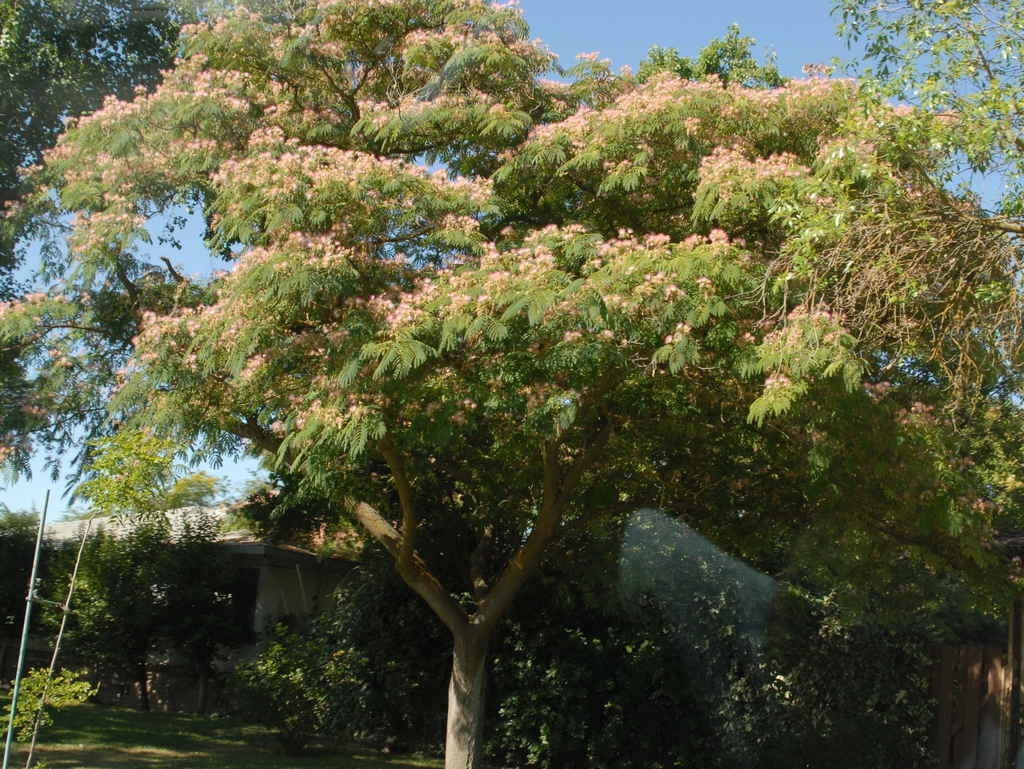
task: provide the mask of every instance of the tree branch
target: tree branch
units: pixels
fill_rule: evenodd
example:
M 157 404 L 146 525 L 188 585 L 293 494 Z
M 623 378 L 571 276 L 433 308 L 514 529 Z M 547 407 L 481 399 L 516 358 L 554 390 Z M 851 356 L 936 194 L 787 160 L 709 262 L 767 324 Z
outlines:
M 378 441 L 378 446 L 388 464 L 398 491 L 403 515 L 402 520 L 401 549 L 397 557 L 399 562 L 399 569 L 403 568 L 409 564 L 414 554 L 418 524 L 414 497 L 411 485 L 405 470 L 405 463 L 390 435 L 386 434 L 384 438 Z
M 239 437 L 249 440 L 258 447 L 272 454 L 276 454 L 280 448 L 282 441 L 260 425 L 254 420 L 247 418 L 238 420 L 237 429 L 231 430 Z
M 564 511 L 572 494 L 576 489 L 584 474 L 594 463 L 615 431 L 612 423 L 608 422 L 605 426 L 591 441 L 585 448 L 583 452 L 571 465 L 562 482 L 558 494 L 557 502 L 560 512 Z
M 469 620 L 466 613 L 441 584 L 418 555 L 414 553 L 407 566 L 402 567 L 399 558 L 402 548 L 402 539 L 389 522 L 376 510 L 367 503 L 350 504 L 352 513 L 373 537 L 379 541 L 395 559 L 398 570 L 404 581 L 423 598 L 447 627 L 455 634 L 465 631 Z
M 169 259 L 165 256 L 158 257 L 166 264 L 168 272 L 175 281 L 180 284 L 184 284 L 188 282 L 186 278 L 176 271 Z
M 546 440 L 543 447 L 544 483 L 540 513 L 526 541 L 513 558 L 494 587 L 482 602 L 470 622 L 483 628 L 491 629 L 512 601 L 528 575 L 540 564 L 547 548 L 559 535 L 563 511 L 584 474 L 594 463 L 613 433 L 612 425 L 608 424 L 591 440 L 580 456 L 576 458 L 563 478 L 560 474 L 558 458 L 559 443 Z
M 992 216 L 984 219 L 983 221 L 997 229 L 1004 232 L 1016 234 L 1024 234 L 1024 224 L 1012 220 L 1006 217 L 998 216 Z
M 124 287 L 132 304 L 137 306 L 139 303 L 139 293 L 138 289 L 128 276 L 123 267 L 119 263 L 115 270 L 116 276 Z
M 488 524 L 477 546 L 470 557 L 470 575 L 474 593 L 474 597 L 478 605 L 484 601 L 489 591 L 487 580 L 486 567 L 494 544 L 494 526 Z

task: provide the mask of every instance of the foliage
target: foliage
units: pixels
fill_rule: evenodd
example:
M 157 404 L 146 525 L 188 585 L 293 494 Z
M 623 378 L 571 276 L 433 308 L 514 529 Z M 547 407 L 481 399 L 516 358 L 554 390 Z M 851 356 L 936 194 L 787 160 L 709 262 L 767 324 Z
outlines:
M 648 50 L 647 58 L 641 61 L 637 74 L 638 82 L 645 83 L 658 73 L 667 72 L 686 80 L 702 81 L 711 76 L 717 76 L 724 85 L 732 82 L 754 88 L 773 88 L 783 86 L 786 81 L 777 70 L 774 52 L 767 53 L 764 64 L 759 64 L 750 52 L 755 40 L 750 36 L 741 36 L 739 25 L 731 24 L 724 40 L 714 40 L 700 51 L 695 59 L 680 56 L 678 49 L 653 46 Z
M 0 635 L 6 643 L 16 639 L 20 634 L 25 613 L 26 599 L 38 525 L 38 518 L 35 514 L 11 512 L 3 509 L 0 513 L 0 560 L 5 566 L 0 572 Z
M 362 553 L 359 569 L 344 581 L 337 594 L 337 608 L 319 617 L 312 631 L 340 653 L 341 678 L 333 692 L 329 728 L 336 736 L 394 750 L 416 748 L 434 753 L 443 737 L 447 679 L 451 669 L 451 642 L 445 629 L 428 607 L 405 587 L 380 546 L 372 546 Z
M 1020 75 L 1024 41 L 1020 33 L 1024 19 L 1024 6 L 1017 0 L 1003 2 L 954 0 L 940 3 L 903 2 L 899 0 L 843 0 L 834 6 L 841 19 L 840 32 L 852 42 L 863 40 L 864 59 L 859 66 L 867 87 L 885 96 L 910 102 L 954 125 L 947 139 L 952 150 L 946 168 L 945 181 L 972 183 L 985 204 L 996 209 L 988 224 L 1020 235 L 1023 229 L 1021 217 L 1024 212 L 1024 89 Z
M 507 762 L 553 766 L 617 765 L 624 761 L 636 766 L 802 766 L 909 767 L 926 766 L 925 737 L 931 714 L 926 683 L 920 672 L 928 637 L 912 620 L 886 626 L 858 619 L 831 595 L 821 598 L 758 574 L 691 531 L 664 517 L 642 514 L 632 519 L 624 537 L 619 573 L 620 593 L 593 593 L 578 579 L 607 557 L 603 543 L 580 541 L 571 559 L 560 561 L 532 584 L 517 605 L 507 634 L 500 637 L 491 682 L 499 708 L 493 741 Z M 872 735 L 872 748 L 852 750 L 865 733 Z
M 91 477 L 76 487 L 76 495 L 88 501 L 93 512 L 103 516 L 143 514 L 166 509 L 166 502 L 175 486 L 175 467 L 173 463 L 176 445 L 171 441 L 138 431 L 124 430 L 110 437 L 94 441 L 95 457 L 91 466 Z
M 169 510 L 186 507 L 214 507 L 228 490 L 226 481 L 222 478 L 211 475 L 203 471 L 186 475 L 176 480 L 169 492 L 164 502 L 165 508 Z
M 830 767 L 840 763 L 861 769 L 927 766 L 924 742 L 931 713 L 926 681 L 921 676 L 924 650 L 932 639 L 915 618 L 885 625 L 857 618 L 836 595 L 817 595 L 783 584 L 778 589 L 771 617 L 762 628 L 752 626 L 722 575 L 690 568 L 676 554 L 653 565 L 675 564 L 675 574 L 662 574 L 660 587 L 625 598 L 608 579 L 616 570 L 606 560 L 618 551 L 597 538 L 575 542 L 572 556 L 557 559 L 528 582 L 494 638 L 488 680 L 489 756 L 503 764 L 519 766 L 681 766 Z M 326 733 L 379 746 L 434 750 L 442 736 L 447 671 L 444 629 L 421 602 L 413 601 L 377 548 L 370 547 L 360 570 L 341 588 L 338 607 L 301 634 L 289 636 L 292 664 L 305 666 L 303 676 L 289 666 L 285 680 L 315 681 L 330 651 L 335 653 L 329 695 L 313 695 L 330 703 Z M 280 671 L 264 669 L 266 687 L 281 686 Z M 265 686 L 245 690 L 248 701 L 266 696 Z M 859 745 L 865 733 L 872 735 L 871 745 Z
M 240 664 L 236 670 L 235 687 L 241 699 L 241 709 L 246 716 L 273 729 L 288 755 L 298 755 L 309 741 L 321 732 L 332 707 L 332 696 L 340 675 L 337 659 L 345 652 L 336 650 L 323 639 L 311 634 L 296 633 L 279 624 L 254 661 Z
M 599 610 L 579 604 L 579 596 L 568 606 L 543 598 L 536 585 L 515 609 L 515 616 L 498 635 L 490 679 L 493 727 L 490 731 L 490 754 L 507 764 L 546 767 L 630 766 L 720 766 L 724 755 L 702 692 L 691 678 L 670 633 L 654 611 L 630 612 L 620 605 Z
M 178 651 L 202 673 L 206 671 L 220 650 L 237 642 L 237 634 L 231 623 L 230 596 L 231 574 L 217 543 L 216 523 L 201 513 L 177 516 L 173 525 L 165 518 L 139 521 L 112 532 L 102 527 L 87 541 L 75 592 L 75 610 L 68 625 L 67 636 L 72 648 L 84 657 L 128 676 L 139 685 L 142 708 L 148 709 L 148 693 L 145 686 L 148 659 L 157 651 Z M 49 588 L 58 595 L 65 590 L 74 555 L 70 548 L 54 566 Z
M 436 751 L 444 730 L 446 680 L 450 670 L 450 645 L 443 626 L 423 603 L 407 591 L 379 547 L 372 546 L 363 553 L 360 566 L 337 590 L 337 608 L 318 617 L 307 627 L 294 632 L 280 626 L 252 663 L 240 666 L 236 688 L 241 712 L 279 731 L 284 744 L 295 747 L 315 734 L 392 750 L 413 749 Z
M 159 578 L 159 565 L 166 540 L 166 526 L 147 522 L 136 527 L 124 537 L 117 537 L 100 529 L 87 543 L 75 589 L 75 612 L 71 615 L 67 630 L 68 645 L 85 658 L 125 674 L 139 685 L 143 710 L 149 706 L 145 680 L 149 655 L 160 648 L 162 624 L 165 618 L 160 605 L 164 589 Z M 73 554 L 69 548 L 64 570 L 54 565 L 54 584 L 57 595 L 66 590 Z
M 880 626 L 865 619 L 855 619 L 842 612 L 832 596 L 818 597 L 790 589 L 784 596 L 768 648 L 767 663 L 750 683 L 762 686 L 762 692 L 750 691 L 747 695 L 764 696 L 764 708 L 754 699 L 748 712 L 749 728 L 759 735 L 761 765 L 768 769 L 792 766 L 795 758 L 807 766 L 822 767 L 841 765 L 866 769 L 932 766 L 926 738 L 933 714 L 926 676 L 922 672 L 930 661 L 926 653 L 930 639 L 912 624 L 897 628 Z
M 136 85 L 148 90 L 159 82 L 160 70 L 171 64 L 179 24 L 173 7 L 148 8 L 134 2 L 35 0 L 31 2 L 5 2 L 0 8 L 1 33 L 0 66 L 4 81 L 0 111 L 4 131 L 0 164 L 0 201 L 10 201 L 19 186 L 17 169 L 40 161 L 45 150 L 52 147 L 64 127 L 63 119 L 99 109 L 108 95 L 129 99 Z
M 135 87 L 149 91 L 160 81 L 160 71 L 173 63 L 181 15 L 173 6 L 141 3 L 136 0 L 3 0 L 0 4 L 0 186 L 0 211 L 13 205 L 22 187 L 21 169 L 38 164 L 65 128 L 65 119 L 101 108 L 106 97 L 130 98 Z M 0 352 L 0 435 L 4 443 L 40 428 L 43 404 L 33 391 L 17 349 L 4 345 Z M 18 295 L 15 268 L 24 258 L 24 239 L 33 237 L 33 226 L 22 232 L 0 226 L 0 302 Z
M 91 442 L 94 455 L 88 478 L 76 487 L 75 495 L 89 502 L 91 512 L 103 516 L 144 515 L 187 507 L 212 507 L 225 489 L 224 481 L 201 471 L 178 477 L 182 469 L 174 460 L 179 448 L 171 441 L 138 431 L 127 429 Z
M 48 256 L 47 271 L 66 280 L 4 309 L 0 335 L 35 366 L 33 387 L 46 398 L 39 435 L 65 446 L 75 435 L 62 415 L 113 399 L 110 414 L 211 459 L 242 450 L 269 452 L 307 491 L 356 519 L 390 552 L 400 573 L 454 634 L 457 664 L 472 659 L 478 682 L 482 649 L 523 583 L 571 530 L 614 531 L 616 517 L 645 505 L 671 511 L 701 530 L 742 532 L 744 543 L 836 531 L 836 563 L 865 553 L 895 575 L 905 557 L 936 570 L 967 561 L 979 571 L 993 559 L 982 543 L 994 515 L 986 482 L 963 461 L 972 448 L 959 427 L 978 405 L 1016 409 L 1014 372 L 1022 350 L 1019 250 L 971 198 L 934 184 L 949 163 L 950 126 L 933 116 L 897 108 L 844 82 L 813 78 L 765 89 L 659 73 L 642 84 L 587 56 L 567 72 L 570 84 L 547 81 L 554 57 L 532 42 L 518 9 L 474 0 L 346 0 L 308 8 L 287 25 L 241 9 L 217 23 L 187 27 L 184 56 L 158 89 L 75 122 L 32 181 L 34 191 L 9 218 L 47 227 L 73 211 L 68 257 Z M 203 214 L 211 251 L 233 264 L 229 272 L 188 279 L 149 252 L 162 222 L 181 205 Z M 716 49 L 729 61 L 746 61 L 750 44 L 736 32 Z M 3 457 L 14 471 L 24 466 L 30 446 L 14 443 Z M 434 174 L 416 163 L 444 165 Z
M 16 732 L 16 739 L 23 742 L 31 740 L 44 691 L 46 700 L 39 719 L 40 729 L 53 724 L 52 713 L 73 704 L 84 702 L 98 691 L 83 679 L 87 671 L 83 670 L 77 671 L 62 670 L 51 674 L 46 669 L 32 669 L 21 680 L 19 692 L 19 710 L 14 720 Z M 6 714 L 5 723 L 10 723 L 10 704 L 5 707 Z
M 247 640 L 247 629 L 236 627 L 234 620 L 231 587 L 235 582 L 234 572 L 220 543 L 217 520 L 211 516 L 194 512 L 177 514 L 177 523 L 162 554 L 160 579 L 162 584 L 161 609 L 164 615 L 160 633 L 168 649 L 178 654 L 201 675 L 208 674 L 215 659 L 224 659 L 226 652 Z

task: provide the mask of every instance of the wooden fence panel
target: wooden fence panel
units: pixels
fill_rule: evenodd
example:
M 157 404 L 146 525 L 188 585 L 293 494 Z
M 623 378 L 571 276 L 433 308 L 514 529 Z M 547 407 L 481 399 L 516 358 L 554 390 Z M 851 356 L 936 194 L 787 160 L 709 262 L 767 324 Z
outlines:
M 938 702 L 936 722 L 936 728 L 937 738 L 935 744 L 938 757 L 938 769 L 950 769 L 950 751 L 954 687 L 954 680 L 956 661 L 956 648 L 952 646 L 942 646 L 938 648 L 939 670 L 939 678 L 935 689 Z M 939 749 L 938 746 L 944 746 L 945 749 Z
M 1007 684 L 1007 669 L 1003 664 L 1003 650 L 977 647 L 938 646 L 933 648 L 933 664 L 930 671 L 931 683 L 930 692 L 936 700 L 934 720 L 929 733 L 929 740 L 937 758 L 937 769 L 1005 769 L 1004 737 L 1008 699 Z
M 986 679 L 984 683 L 985 693 L 981 708 L 977 757 L 977 769 L 1000 769 L 1002 749 L 1002 717 L 1004 694 L 1004 675 L 1003 656 L 1001 650 L 988 648 L 984 652 L 982 668 L 986 673 Z

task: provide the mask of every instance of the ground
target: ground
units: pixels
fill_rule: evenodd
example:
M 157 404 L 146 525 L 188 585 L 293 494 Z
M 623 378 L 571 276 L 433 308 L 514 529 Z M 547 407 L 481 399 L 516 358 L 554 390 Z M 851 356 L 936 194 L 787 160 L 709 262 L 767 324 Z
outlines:
M 324 769 L 412 769 L 443 766 L 441 761 L 414 756 L 388 756 L 368 751 L 315 745 L 299 758 L 285 758 L 270 732 L 265 729 L 227 718 L 144 713 L 124 708 L 86 704 L 69 708 L 55 716 L 55 723 L 41 734 L 37 755 L 49 769 L 118 769 L 122 767 L 159 767 L 170 769 Z M 10 763 L 12 767 L 24 766 L 28 746 L 16 744 Z M 1 698 L 0 707 L 8 703 L 7 698 Z

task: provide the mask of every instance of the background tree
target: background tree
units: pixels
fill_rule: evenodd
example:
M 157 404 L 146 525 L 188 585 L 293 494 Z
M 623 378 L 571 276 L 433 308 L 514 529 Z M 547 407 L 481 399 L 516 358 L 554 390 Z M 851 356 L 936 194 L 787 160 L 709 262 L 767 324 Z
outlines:
M 160 79 L 160 72 L 172 64 L 183 14 L 176 5 L 119 0 L 4 0 L 0 5 L 0 210 L 14 205 L 22 187 L 18 170 L 42 162 L 43 153 L 52 147 L 65 127 L 65 120 L 99 109 L 106 97 L 129 98 L 136 87 L 150 91 Z M 13 443 L 13 435 L 23 436 L 42 426 L 43 404 L 35 397 L 16 346 L 0 345 L 0 454 Z M 24 256 L 26 240 L 33 237 L 33 228 L 22 229 L 0 226 L 0 302 L 12 299 L 20 291 L 14 273 Z
M 2 508 L 0 512 L 0 559 L 5 564 L 0 573 L 0 671 L 6 670 L 5 665 L 8 647 L 16 648 L 20 638 L 26 607 L 26 600 L 35 544 L 35 533 L 38 528 L 38 516 L 27 513 L 18 513 Z
M 1024 5 L 1014 0 L 1003 2 L 957 0 L 939 3 L 922 3 L 893 0 L 845 0 L 835 3 L 834 13 L 840 17 L 840 33 L 851 42 L 863 41 L 863 61 L 853 63 L 865 86 L 885 96 L 899 99 L 956 124 L 946 140 L 952 148 L 937 182 L 972 184 L 985 206 L 993 210 L 986 223 L 1018 235 L 1024 232 L 1024 89 L 1022 73 Z
M 1024 231 L 1024 176 L 1024 92 L 1021 83 L 1024 7 L 1020 2 L 970 2 L 916 3 L 912 2 L 844 0 L 835 4 L 834 13 L 841 18 L 840 31 L 850 43 L 861 42 L 865 53 L 848 67 L 857 74 L 868 103 L 878 95 L 912 104 L 918 111 L 907 114 L 907 127 L 941 121 L 947 126 L 940 139 L 945 150 L 929 174 L 932 186 L 958 190 L 977 202 L 977 226 L 1007 233 L 1013 248 L 1020 249 L 1020 236 Z M 998 397 L 972 413 L 963 415 L 960 424 L 973 446 L 971 453 L 991 497 L 998 505 L 998 524 L 1009 529 L 1022 526 L 1017 443 L 1017 413 L 1004 410 L 999 395 L 1020 386 L 1013 371 L 1002 381 L 990 380 L 986 387 Z
M 148 684 L 150 659 L 154 653 L 165 652 L 181 655 L 194 669 L 200 684 L 200 710 L 205 706 L 206 682 L 218 651 L 240 641 L 232 622 L 231 597 L 231 572 L 217 543 L 216 523 L 201 512 L 177 515 L 173 521 L 163 518 L 144 519 L 119 530 L 100 529 L 87 542 L 76 588 L 76 610 L 68 626 L 68 638 L 73 648 L 86 659 L 125 676 L 136 684 L 141 710 L 150 709 Z M 74 554 L 69 551 L 61 561 L 55 564 L 48 582 L 55 594 L 65 589 Z
M 130 98 L 136 86 L 150 91 L 160 80 L 160 71 L 172 63 L 182 14 L 172 5 L 157 5 L 132 2 L 33 0 L 26 2 L 4 2 L 0 7 L 0 26 L 3 42 L 0 51 L 0 73 L 4 82 L 0 104 L 0 123 L 3 139 L 0 155 L 0 201 L 5 205 L 17 198 L 20 182 L 17 169 L 42 161 L 43 153 L 54 145 L 67 117 L 83 115 L 100 107 L 106 97 Z
M 480 764 L 487 648 L 500 617 L 555 543 L 571 530 L 607 526 L 639 506 L 661 507 L 710 530 L 783 533 L 824 520 L 893 565 L 905 550 L 922 559 L 986 560 L 980 533 L 992 517 L 956 426 L 963 405 L 1002 395 L 986 383 L 1005 382 L 1020 353 L 1017 249 L 969 200 L 932 185 L 947 127 L 876 101 L 865 107 L 848 84 L 812 79 L 767 91 L 658 75 L 642 86 L 584 58 L 568 86 L 543 80 L 553 58 L 531 42 L 519 11 L 473 1 L 376 3 L 353 0 L 309 9 L 295 24 L 274 24 L 246 11 L 187 31 L 187 55 L 157 90 L 78 122 L 52 154 L 20 216 L 75 213 L 69 260 L 49 263 L 68 280 L 6 309 L 2 332 L 39 365 L 39 382 L 59 409 L 118 389 L 113 415 L 135 418 L 208 458 L 249 446 L 272 453 L 307 486 L 348 510 L 391 555 L 401 576 L 430 606 L 454 637 L 445 759 L 450 768 Z M 182 203 L 205 212 L 211 249 L 235 263 L 230 274 L 192 281 L 144 256 L 148 222 Z M 728 486 L 729 473 L 764 470 L 795 503 L 781 510 L 754 495 L 757 484 Z M 104 369 L 65 402 L 75 361 L 121 360 L 135 353 L 122 375 Z M 87 329 L 100 317 L 124 317 L 117 344 Z M 842 460 L 849 448 L 886 459 L 864 465 Z M 434 174 L 414 164 L 424 158 L 447 167 Z
M 166 586 L 160 578 L 160 564 L 166 544 L 166 526 L 151 522 L 138 525 L 121 537 L 99 530 L 88 542 L 76 584 L 76 610 L 67 627 L 69 645 L 88 660 L 125 676 L 137 686 L 140 710 L 150 710 L 148 679 L 150 655 L 162 650 L 163 623 L 167 618 L 161 607 Z M 66 569 L 54 568 L 55 593 L 62 590 L 70 573 L 70 565 Z
M 225 658 L 225 652 L 248 641 L 247 629 L 238 627 L 235 622 L 232 590 L 237 583 L 233 570 L 219 541 L 218 521 L 205 513 L 178 513 L 179 522 L 164 556 L 162 579 L 167 591 L 162 604 L 165 615 L 160 635 L 169 649 L 192 669 L 199 683 L 198 712 L 205 712 L 208 704 L 208 685 L 215 661 Z
M 787 81 L 779 73 L 775 64 L 776 57 L 774 52 L 766 52 L 764 64 L 758 63 L 751 52 L 755 39 L 748 36 L 742 36 L 738 25 L 731 24 L 724 39 L 714 41 L 699 52 L 696 58 L 681 56 L 678 49 L 653 46 L 648 50 L 647 58 L 640 62 L 637 74 L 638 81 L 644 83 L 659 72 L 668 72 L 687 80 L 705 81 L 709 76 L 717 76 L 725 85 L 731 82 L 753 88 L 772 88 L 781 86 Z

